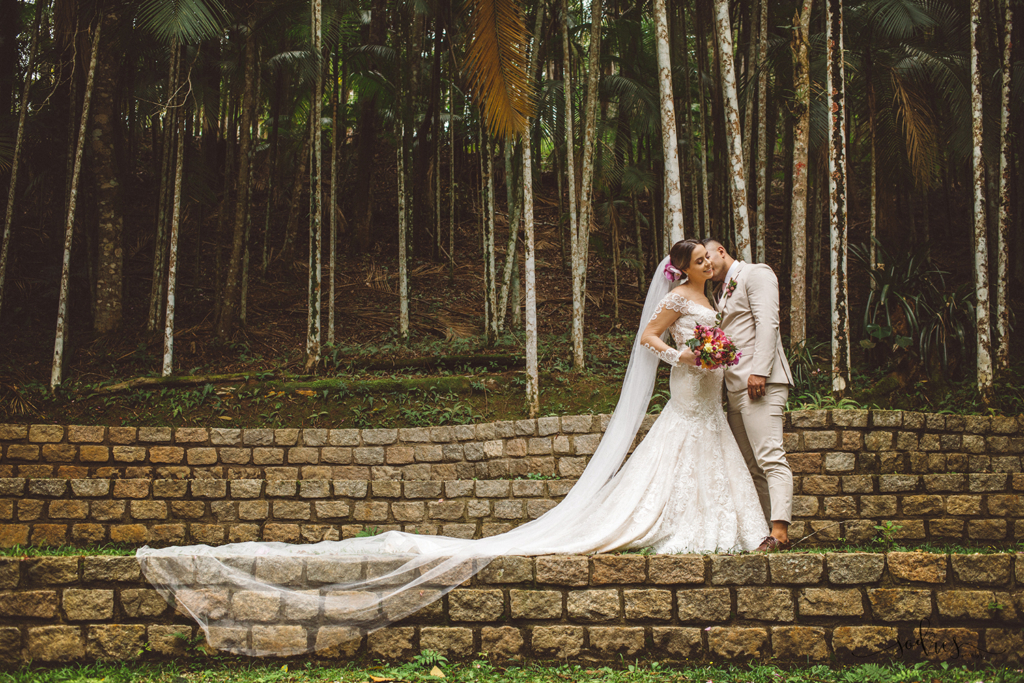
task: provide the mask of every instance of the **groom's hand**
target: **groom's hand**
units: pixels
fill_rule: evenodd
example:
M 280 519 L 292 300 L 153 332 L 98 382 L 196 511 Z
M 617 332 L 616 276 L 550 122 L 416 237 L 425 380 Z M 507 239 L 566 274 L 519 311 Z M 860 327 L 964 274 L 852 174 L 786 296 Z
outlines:
M 763 376 L 751 374 L 748 378 L 748 385 L 747 389 L 749 398 L 752 400 L 763 397 L 766 392 L 766 378 Z

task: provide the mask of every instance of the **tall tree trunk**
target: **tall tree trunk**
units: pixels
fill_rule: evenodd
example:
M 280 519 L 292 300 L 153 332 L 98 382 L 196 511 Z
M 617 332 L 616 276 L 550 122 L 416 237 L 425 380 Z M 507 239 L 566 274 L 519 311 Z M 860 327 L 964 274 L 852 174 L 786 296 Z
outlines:
M 985 161 L 983 155 L 983 103 L 982 80 L 979 65 L 979 42 L 982 30 L 981 15 L 981 0 L 971 0 L 970 7 L 971 70 L 972 102 L 974 213 L 973 217 L 974 231 L 977 343 L 977 389 L 987 401 L 991 397 L 993 376 L 991 348 L 989 277 L 989 267 L 985 181 Z
M 173 365 L 173 352 L 177 273 L 178 267 L 178 249 L 182 196 L 182 182 L 185 152 L 184 139 L 185 105 L 184 98 L 175 98 L 178 106 L 173 110 L 177 132 L 176 161 L 172 205 L 170 221 L 170 233 L 168 253 L 167 292 L 165 311 L 164 338 L 164 354 L 161 374 L 165 377 L 172 375 Z
M 877 249 L 876 245 L 878 218 L 877 167 L 877 116 L 876 95 L 873 80 L 871 52 L 869 48 L 864 61 L 865 78 L 867 90 L 868 116 L 870 141 L 870 179 L 869 200 L 870 204 L 869 227 L 869 267 L 875 270 L 877 259 Z M 874 278 L 869 278 L 869 285 L 872 290 L 877 286 Z
M 1002 73 L 1001 97 L 999 207 L 997 242 L 996 322 L 998 339 L 996 357 L 996 367 L 1001 372 L 1008 371 L 1010 362 L 1010 327 L 1008 297 L 1009 281 L 1009 243 L 1012 194 L 1011 189 L 1011 159 L 1010 114 L 1010 100 L 1012 80 L 1012 34 L 1013 0 L 1006 0 Z M 925 201 L 925 212 L 928 207 Z
M 62 383 L 63 371 L 63 353 L 66 333 L 71 251 L 72 247 L 76 206 L 83 154 L 88 127 L 90 105 L 92 97 L 103 23 L 102 19 L 97 25 L 92 41 L 90 62 L 86 82 L 77 141 L 74 154 L 74 158 L 67 202 L 67 211 L 64 229 L 65 233 L 54 350 L 51 372 L 50 388 L 53 390 Z
M 303 144 L 298 156 L 295 160 L 296 169 L 292 182 L 292 191 L 290 199 L 289 212 L 286 220 L 285 231 L 285 237 L 281 250 L 280 255 L 286 266 L 294 259 L 294 250 L 299 230 L 299 222 L 302 211 L 303 186 L 307 177 L 307 169 L 310 158 L 311 136 L 307 135 L 303 139 Z
M 665 248 L 665 254 L 673 243 L 684 239 L 684 229 L 681 181 L 678 154 L 678 145 L 670 59 L 669 31 L 665 0 L 653 0 L 654 8 L 660 106 L 661 135 L 665 170 L 663 181 L 665 201 L 664 208 L 664 222 L 667 236 Z
M 768 175 L 770 171 L 769 164 L 768 131 L 767 127 L 768 119 L 768 66 L 767 59 L 768 37 L 768 0 L 758 0 L 760 12 L 758 27 L 758 101 L 757 165 L 756 196 L 757 204 L 755 233 L 756 237 L 757 261 L 761 263 L 767 263 L 767 231 L 766 216 L 769 193 Z
M 9 255 L 16 196 L 18 172 L 23 143 L 28 110 L 30 93 L 40 30 L 40 18 L 44 9 L 49 3 L 45 0 L 39 0 L 36 4 L 31 41 L 24 84 L 21 98 L 18 124 L 11 166 L 8 194 L 3 233 L 3 241 L 0 250 L 0 312 L 1 314 L 5 288 L 7 263 Z M 13 1 L 8 4 L 16 7 Z
M 527 132 L 523 137 L 523 219 L 525 246 L 525 298 L 526 370 L 527 374 L 526 397 L 530 418 L 536 417 L 539 412 L 539 383 L 536 276 L 533 190 L 530 136 Z M 535 42 L 535 52 L 539 46 L 539 42 Z
M 577 268 L 577 260 L 581 258 L 581 251 L 578 227 L 578 214 L 577 210 L 573 115 L 572 68 L 568 20 L 568 0 L 561 0 L 563 51 L 563 80 L 566 151 L 566 172 L 569 200 L 569 223 L 572 296 L 572 340 L 574 367 L 582 368 L 583 359 L 582 338 L 582 314 L 579 310 L 582 295 L 580 279 L 576 276 Z
M 407 276 L 408 270 L 407 248 L 408 240 L 406 182 L 405 165 L 406 167 L 405 150 L 402 140 L 404 136 L 404 130 L 400 129 L 400 136 L 397 151 L 398 228 L 398 256 L 400 311 L 399 322 L 399 331 L 400 337 L 404 343 L 408 343 L 410 330 L 409 307 Z
M 150 291 L 147 330 L 153 332 L 159 329 L 164 293 L 164 281 L 166 257 L 166 239 L 173 189 L 172 177 L 174 165 L 173 152 L 177 128 L 174 124 L 174 110 L 180 77 L 179 73 L 181 56 L 180 48 L 175 39 L 169 51 L 169 71 L 167 85 L 167 100 L 161 152 L 161 169 L 152 273 L 153 273 Z
M 448 189 L 449 203 L 448 240 L 449 262 L 449 269 L 450 277 L 454 279 L 455 259 L 455 164 L 455 149 L 456 143 L 454 109 L 454 76 L 449 77 L 449 119 L 448 123 L 449 133 L 449 162 L 448 175 L 449 185 Z
M 704 239 L 712 236 L 712 221 L 710 211 L 710 189 L 708 173 L 709 143 L 707 132 L 707 102 L 704 85 L 704 75 L 707 70 L 707 52 L 703 26 L 695 12 L 695 20 L 697 44 L 697 73 L 700 123 L 701 187 L 703 226 L 701 234 Z
M 360 99 L 360 111 L 356 142 L 357 150 L 357 168 L 354 191 L 355 202 L 353 210 L 353 228 L 351 235 L 353 245 L 357 251 L 365 251 L 370 247 L 374 204 L 372 190 L 377 163 L 375 158 L 376 152 L 379 147 L 377 124 L 380 114 L 376 96 Z M 386 41 L 387 24 L 386 19 L 387 0 L 372 0 L 367 45 L 383 45 Z M 371 58 L 369 68 L 377 68 Z
M 683 75 L 684 105 L 686 116 L 684 120 L 689 151 L 687 168 L 691 190 L 692 230 L 695 236 L 704 236 L 705 230 L 700 219 L 700 209 L 699 188 L 694 175 L 697 164 L 696 146 L 691 102 L 692 98 L 690 78 L 689 49 L 686 15 L 688 9 L 685 2 L 678 10 L 681 21 L 683 49 L 681 50 Z
M 493 343 L 497 336 L 497 303 L 495 241 L 495 200 L 493 158 L 493 144 L 491 136 L 487 133 L 485 124 L 481 122 L 484 137 L 482 149 L 485 156 L 486 169 L 483 175 L 485 200 L 485 230 L 484 237 L 485 251 L 484 256 L 487 275 L 486 285 L 487 313 L 486 337 L 489 345 Z
M 832 327 L 832 393 L 838 400 L 849 390 L 851 381 L 849 325 L 849 304 L 847 286 L 847 190 L 844 59 L 843 40 L 842 0 L 827 0 L 826 12 L 827 32 L 827 70 L 826 91 L 830 119 L 829 136 L 829 192 L 831 295 Z
M 248 200 L 245 195 L 249 184 L 249 175 L 251 171 L 251 122 L 255 113 L 256 57 L 257 44 L 256 37 L 255 20 L 251 17 L 247 24 L 247 34 L 245 44 L 246 55 L 242 114 L 239 135 L 239 170 L 236 186 L 236 197 L 231 256 L 225 282 L 224 300 L 221 309 L 221 314 L 216 326 L 216 336 L 222 342 L 229 339 L 237 323 L 240 299 L 241 272 Z
M 112 40 L 101 46 L 97 66 L 90 140 L 90 146 L 98 220 L 97 279 L 96 283 L 94 329 L 97 334 L 108 334 L 118 330 L 122 317 L 123 271 L 123 213 L 121 203 L 121 186 L 115 149 L 116 125 L 119 114 L 115 111 L 120 57 Z M 108 35 L 112 35 L 120 17 L 116 10 L 107 10 L 101 20 L 106 25 Z
M 737 257 L 748 262 L 752 260 L 746 190 L 746 175 L 744 166 L 735 70 L 732 48 L 732 33 L 730 23 L 728 0 L 714 0 L 718 50 L 721 70 L 727 144 L 731 187 L 731 204 L 736 240 Z
M 309 263 L 307 298 L 307 331 L 305 368 L 307 372 L 316 367 L 320 360 L 321 342 L 322 270 L 322 122 L 323 76 L 322 31 L 322 0 L 311 0 L 311 47 L 316 57 L 317 71 L 311 101 L 310 127 L 311 145 L 310 184 Z
M 793 138 L 791 244 L 791 325 L 790 332 L 792 349 L 797 350 L 804 344 L 807 334 L 807 303 L 806 296 L 807 274 L 807 223 L 810 110 L 809 31 L 812 0 L 803 0 L 798 16 L 794 17 L 792 42 L 794 81 L 794 131 Z
M 335 342 L 335 307 L 338 216 L 337 207 L 337 183 L 339 139 L 340 133 L 338 125 L 338 97 L 339 83 L 338 64 L 338 46 L 336 43 L 332 51 L 332 77 L 331 104 L 332 110 L 330 187 L 328 207 L 330 218 L 330 245 L 329 266 L 328 317 L 327 344 L 333 346 Z
M 600 54 L 601 44 L 602 0 L 592 0 L 587 92 L 585 110 L 579 217 L 577 244 L 578 250 L 573 259 L 574 289 L 572 332 L 572 341 L 575 372 L 581 372 L 584 368 L 583 340 L 584 328 L 586 284 L 590 226 L 593 211 L 592 200 L 597 113 L 599 98 Z
M 503 275 L 498 300 L 497 328 L 499 333 L 504 331 L 506 315 L 513 285 L 513 277 L 516 271 L 517 261 L 516 257 L 520 219 L 520 202 L 516 200 L 519 189 L 517 175 L 512 163 L 513 153 L 512 148 L 514 143 L 510 140 L 506 140 L 504 146 L 507 211 L 509 230 L 509 237 L 506 251 Z

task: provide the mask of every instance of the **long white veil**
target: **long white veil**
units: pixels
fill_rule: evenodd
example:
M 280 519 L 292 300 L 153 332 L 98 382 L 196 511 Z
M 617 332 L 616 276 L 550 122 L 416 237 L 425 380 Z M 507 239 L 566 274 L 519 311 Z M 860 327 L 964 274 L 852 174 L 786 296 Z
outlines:
M 246 542 L 214 547 L 200 545 L 139 549 L 137 556 L 147 580 L 183 613 L 195 618 L 212 646 L 223 651 L 252 655 L 293 655 L 314 650 L 349 651 L 361 636 L 413 614 L 481 571 L 493 557 L 593 552 L 578 530 L 589 503 L 621 466 L 643 421 L 654 387 L 659 359 L 640 345 L 641 335 L 657 306 L 674 285 L 661 275 L 668 257 L 659 264 L 650 284 L 617 405 L 602 439 L 584 472 L 563 500 L 541 517 L 498 536 L 472 540 L 390 531 L 378 536 L 296 545 L 273 542 Z

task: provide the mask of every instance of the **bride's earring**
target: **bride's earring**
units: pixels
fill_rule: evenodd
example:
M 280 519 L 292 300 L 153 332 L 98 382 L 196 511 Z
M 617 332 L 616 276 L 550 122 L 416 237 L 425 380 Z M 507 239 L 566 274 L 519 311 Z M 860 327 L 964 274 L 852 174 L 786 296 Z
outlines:
M 683 274 L 679 280 L 679 284 L 684 284 L 688 283 L 689 279 L 688 275 Z

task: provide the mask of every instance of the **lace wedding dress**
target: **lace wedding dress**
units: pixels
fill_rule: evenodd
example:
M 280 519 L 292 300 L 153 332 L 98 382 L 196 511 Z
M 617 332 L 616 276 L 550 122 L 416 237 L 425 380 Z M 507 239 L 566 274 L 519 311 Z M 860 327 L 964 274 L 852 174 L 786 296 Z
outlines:
M 721 404 L 723 371 L 676 365 L 678 351 L 671 349 L 656 353 L 640 341 L 647 322 L 669 309 L 680 314 L 668 329 L 678 348 L 692 335 L 695 324 L 714 325 L 716 313 L 676 294 L 660 275 L 666 258 L 652 280 L 617 405 L 601 441 L 588 466 L 563 501 L 539 518 L 498 536 L 470 540 L 392 531 L 377 536 L 299 545 L 271 542 L 245 542 L 216 547 L 202 545 L 139 549 L 138 557 L 146 577 L 180 612 L 195 619 L 216 649 L 251 655 L 292 655 L 315 650 L 348 651 L 363 635 L 413 614 L 481 571 L 494 558 L 501 556 L 607 552 L 627 548 L 650 548 L 659 553 L 729 552 L 755 549 L 768 529 L 750 474 L 728 426 Z M 671 399 L 642 441 L 627 458 L 653 393 L 659 358 L 671 363 Z

